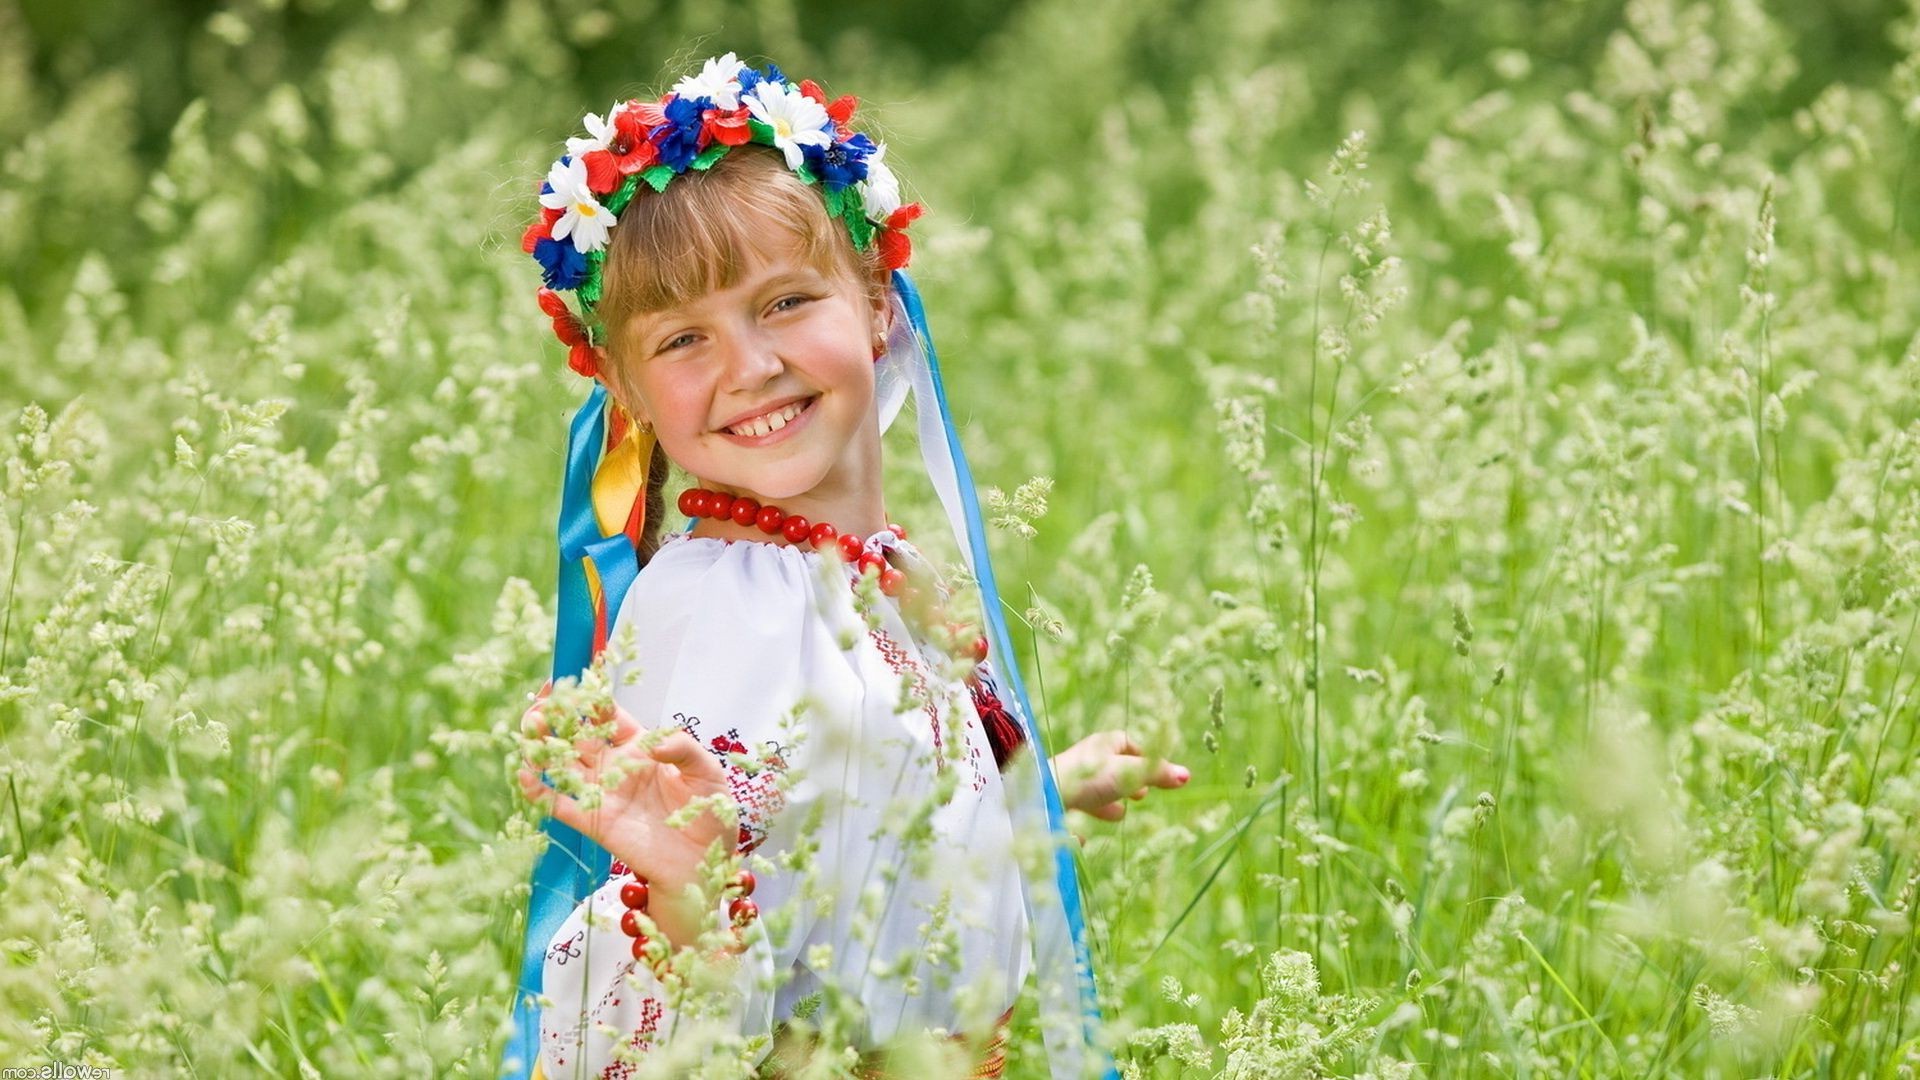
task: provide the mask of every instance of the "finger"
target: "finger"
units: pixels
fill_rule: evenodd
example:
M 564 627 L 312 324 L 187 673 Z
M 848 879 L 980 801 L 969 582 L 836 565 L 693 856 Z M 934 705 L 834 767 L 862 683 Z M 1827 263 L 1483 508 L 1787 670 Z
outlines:
M 726 775 L 721 762 L 689 733 L 682 730 L 674 733 L 652 748 L 651 755 L 658 762 L 674 765 L 689 777 L 714 783 L 726 783 Z
M 1111 822 L 1116 822 L 1124 818 L 1127 808 L 1124 802 L 1116 800 L 1086 812 L 1099 819 Z
M 573 745 L 587 775 L 595 778 L 604 766 L 604 759 L 610 750 L 631 742 L 640 733 L 640 725 L 616 703 L 610 702 L 607 707 L 597 712 L 591 722 L 601 733 L 577 738 Z
M 1142 757 L 1120 756 L 1112 759 L 1105 765 L 1100 776 L 1090 786 L 1090 799 L 1104 802 L 1118 799 L 1145 786 L 1148 781 L 1148 764 Z
M 536 700 L 524 712 L 521 719 L 521 733 L 529 738 L 544 739 L 552 734 L 552 728 L 547 721 L 542 700 Z M 573 739 L 573 748 L 577 754 L 583 755 L 608 741 L 604 737 L 588 735 Z M 618 713 L 616 713 L 616 734 L 618 731 Z
M 1161 761 L 1148 777 L 1146 782 L 1153 786 L 1163 788 L 1175 788 L 1183 786 L 1190 780 L 1191 775 L 1188 769 L 1170 761 Z
M 1081 806 L 1096 805 L 1106 805 L 1122 798 L 1126 792 L 1140 785 L 1129 775 L 1133 770 L 1126 762 L 1138 759 L 1115 758 L 1105 763 L 1095 774 L 1087 778 L 1079 787 L 1077 801 Z
M 545 806 L 559 795 L 541 776 L 538 771 L 529 766 L 522 766 L 517 772 L 517 778 L 522 795 L 532 802 Z
M 1140 747 L 1133 739 L 1130 733 L 1124 730 L 1110 730 L 1101 733 L 1102 744 L 1113 753 L 1137 755 L 1141 753 Z
M 1128 793 L 1127 798 L 1133 801 L 1138 801 L 1144 799 L 1148 792 L 1148 788 L 1143 786 Z
M 540 704 L 536 702 L 526 709 L 521 718 L 520 727 L 522 734 L 532 738 L 544 738 L 550 732 L 542 714 Z
M 522 715 L 522 729 L 526 734 L 539 736 L 545 734 L 545 722 L 537 720 L 540 705 L 550 694 L 553 683 L 549 677 L 537 691 L 528 693 L 525 699 L 530 703 L 528 708 Z
M 610 741 L 612 746 L 622 746 L 633 741 L 640 733 L 642 729 L 637 720 L 616 702 L 612 706 L 614 721 L 614 729 Z

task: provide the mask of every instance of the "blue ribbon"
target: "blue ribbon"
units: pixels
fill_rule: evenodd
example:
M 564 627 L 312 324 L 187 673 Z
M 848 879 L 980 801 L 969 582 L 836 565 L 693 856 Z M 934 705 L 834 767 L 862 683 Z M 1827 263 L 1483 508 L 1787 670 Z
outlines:
M 592 662 L 596 615 L 587 581 L 585 561 L 590 558 L 600 579 L 603 601 L 610 621 L 638 572 L 637 554 L 623 530 L 602 538 L 592 501 L 592 482 L 605 450 L 607 391 L 598 380 L 571 422 L 559 520 L 558 614 L 552 678 L 578 676 Z M 611 854 L 588 837 L 550 815 L 542 823 L 550 841 L 532 873 L 527 926 L 514 1017 L 514 1032 L 503 1055 L 502 1076 L 519 1080 L 529 1077 L 539 1054 L 539 1010 L 534 1000 L 541 991 L 546 945 L 578 903 L 604 880 L 611 866 Z
M 1090 952 L 1087 944 L 1080 891 L 1064 821 L 1064 810 L 1052 771 L 1044 764 L 1051 759 L 1031 707 L 1004 618 L 974 483 L 963 447 L 950 410 L 933 341 L 918 290 L 904 270 L 894 270 L 893 283 L 922 343 L 965 514 L 967 538 L 994 654 L 1005 659 L 999 667 L 1010 681 L 1036 755 L 1046 801 L 1049 826 L 1053 838 L 1056 884 L 1072 933 L 1083 1013 L 1083 1030 L 1089 1047 L 1095 1047 L 1100 1018 Z M 1104 1077 L 1118 1080 L 1118 1072 L 1102 1050 Z

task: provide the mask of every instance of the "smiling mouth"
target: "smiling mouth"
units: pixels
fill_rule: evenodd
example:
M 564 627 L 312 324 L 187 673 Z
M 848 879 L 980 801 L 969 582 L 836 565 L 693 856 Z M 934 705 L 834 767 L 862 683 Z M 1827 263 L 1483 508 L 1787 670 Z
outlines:
M 722 434 L 735 441 L 751 445 L 758 445 L 773 441 L 789 427 L 802 423 L 808 418 L 819 399 L 819 394 L 767 414 L 744 423 L 721 429 Z

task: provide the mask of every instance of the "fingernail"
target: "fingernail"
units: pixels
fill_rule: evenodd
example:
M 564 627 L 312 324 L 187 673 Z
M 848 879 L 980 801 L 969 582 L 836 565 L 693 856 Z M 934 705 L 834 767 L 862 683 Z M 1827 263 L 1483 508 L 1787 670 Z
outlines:
M 1191 775 L 1189 770 L 1183 767 L 1176 769 L 1177 782 L 1182 785 L 1186 784 L 1190 779 Z

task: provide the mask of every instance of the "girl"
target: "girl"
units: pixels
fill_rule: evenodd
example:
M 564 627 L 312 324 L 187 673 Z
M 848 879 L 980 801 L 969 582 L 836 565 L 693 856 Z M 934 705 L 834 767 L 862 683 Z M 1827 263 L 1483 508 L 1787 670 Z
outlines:
M 1097 1022 L 1072 860 L 1062 841 L 1064 808 L 1115 821 L 1150 788 L 1185 784 L 1186 769 L 1148 758 L 1120 732 L 1091 736 L 1048 763 L 1014 664 L 989 661 L 1009 654 L 983 531 L 916 292 L 904 272 L 917 204 L 904 204 L 883 148 L 850 127 L 857 103 L 728 55 L 708 61 L 656 102 L 626 101 L 586 123 L 540 186 L 541 215 L 522 241 L 546 279 L 538 297 L 577 372 L 596 381 L 573 425 L 560 530 L 563 563 L 555 677 L 579 674 L 610 640 L 632 646 L 612 667 L 611 721 L 568 748 L 599 802 L 558 792 L 532 763 L 520 769 L 523 793 L 551 809 L 550 844 L 536 869 L 509 1076 L 626 1076 L 651 1056 L 698 1052 L 682 1034 L 708 1023 L 749 1038 L 742 1061 L 794 1064 L 787 1035 L 837 1015 L 860 1048 L 876 1048 L 919 1030 L 991 1036 L 972 1076 L 1001 1076 L 1006 1022 L 1022 985 L 1033 979 L 1053 1076 L 1112 1075 L 1104 1054 L 1087 1043 Z M 884 509 L 880 440 L 910 390 L 917 399 L 922 458 L 982 599 L 982 625 L 959 618 L 960 596 Z M 673 504 L 693 522 L 660 538 L 669 461 L 694 478 Z M 1025 874 L 1018 859 L 1025 835 L 1038 836 L 1045 873 Z M 553 742 L 551 702 L 529 709 L 526 727 Z

